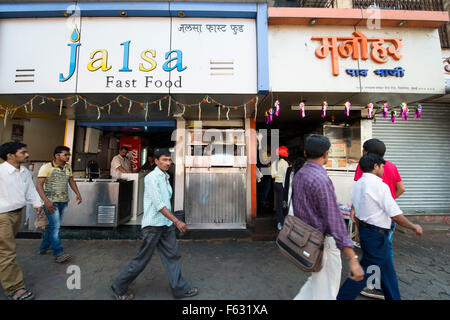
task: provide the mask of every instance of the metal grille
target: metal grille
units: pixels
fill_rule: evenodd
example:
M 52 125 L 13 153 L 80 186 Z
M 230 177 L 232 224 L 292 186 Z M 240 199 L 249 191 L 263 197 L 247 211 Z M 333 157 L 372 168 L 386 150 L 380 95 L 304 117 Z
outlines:
M 98 206 L 97 217 L 97 224 L 114 224 L 115 222 L 115 212 L 116 206 Z
M 246 175 L 244 170 L 242 173 L 238 172 L 195 173 L 191 172 L 186 174 L 186 196 L 185 201 L 186 221 L 189 227 L 193 229 L 213 228 L 232 229 L 239 229 L 246 228 L 245 214 L 246 206 Z
M 381 9 L 398 10 L 407 10 L 430 11 L 448 11 L 444 9 L 443 0 L 353 0 L 353 8 L 357 8 L 366 9 L 370 6 L 376 6 Z M 446 48 L 450 47 L 450 40 L 448 35 L 447 26 L 445 25 L 439 28 L 439 34 L 441 41 L 441 47 Z
M 442 105 L 423 105 L 421 120 L 411 119 L 415 116 L 410 112 L 410 121 L 403 121 L 399 116 L 394 124 L 388 119 L 384 119 L 378 114 L 373 127 L 373 137 L 382 140 L 386 144 L 387 150 L 385 158 L 396 165 L 402 178 L 406 190 L 404 194 L 398 198 L 398 203 L 404 212 L 410 214 L 433 214 L 450 213 L 450 125 L 450 106 Z

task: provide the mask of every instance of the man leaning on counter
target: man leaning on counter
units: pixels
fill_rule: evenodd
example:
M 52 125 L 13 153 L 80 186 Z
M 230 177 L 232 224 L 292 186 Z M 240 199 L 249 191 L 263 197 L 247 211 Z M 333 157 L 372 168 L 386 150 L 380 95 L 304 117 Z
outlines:
M 115 156 L 114 157 L 111 162 L 111 166 L 110 173 L 113 179 L 120 179 L 122 173 L 132 173 L 130 160 L 127 158 L 128 148 L 124 146 L 122 146 L 119 150 L 119 154 Z

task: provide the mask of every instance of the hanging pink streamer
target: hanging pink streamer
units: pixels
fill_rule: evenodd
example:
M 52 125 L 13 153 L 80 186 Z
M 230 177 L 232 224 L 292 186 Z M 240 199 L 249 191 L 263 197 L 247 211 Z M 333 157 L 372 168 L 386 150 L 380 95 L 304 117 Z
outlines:
M 392 111 L 391 114 L 391 122 L 394 123 L 395 123 L 397 115 L 396 111 Z
M 275 108 L 275 114 L 278 118 L 279 115 L 280 109 L 280 103 L 277 99 L 274 104 Z
M 351 103 L 347 101 L 346 103 L 345 101 L 345 113 L 348 118 L 350 114 L 350 111 Z
M 373 109 L 374 107 L 372 103 L 369 103 L 368 106 L 368 117 L 369 119 L 373 118 Z
M 385 120 L 387 118 L 388 110 L 389 107 L 387 103 L 384 103 L 383 106 L 382 115 Z
M 300 103 L 301 117 L 304 118 L 305 116 L 305 105 L 302 101 L 302 103 Z
M 401 113 L 403 120 L 403 121 L 407 121 L 408 119 L 408 113 L 409 111 L 406 103 L 402 103 L 401 106 Z
M 415 116 L 414 118 L 416 119 L 420 119 L 422 110 L 422 106 L 420 105 L 418 105 L 416 109 Z
M 322 104 L 322 113 L 321 117 L 323 118 L 327 117 L 326 116 L 327 107 L 328 105 L 326 101 L 323 101 Z

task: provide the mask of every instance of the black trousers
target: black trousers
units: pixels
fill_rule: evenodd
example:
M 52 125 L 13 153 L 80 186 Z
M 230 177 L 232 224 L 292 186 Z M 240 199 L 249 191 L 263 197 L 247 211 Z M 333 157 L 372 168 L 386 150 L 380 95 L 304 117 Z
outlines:
M 180 296 L 192 289 L 183 277 L 181 273 L 181 256 L 179 253 L 174 224 L 169 227 L 165 226 L 161 227 L 146 227 L 142 230 L 143 234 L 143 242 L 139 251 L 129 264 L 112 285 L 114 292 L 119 295 L 124 295 L 128 291 L 128 287 L 131 283 L 145 268 L 151 259 L 156 248 L 157 248 L 164 266 L 167 272 L 171 289 L 174 296 Z
M 283 184 L 281 183 L 275 183 L 275 187 L 276 207 L 276 213 L 277 219 L 279 223 L 284 224 L 283 204 L 284 195 L 284 191 Z

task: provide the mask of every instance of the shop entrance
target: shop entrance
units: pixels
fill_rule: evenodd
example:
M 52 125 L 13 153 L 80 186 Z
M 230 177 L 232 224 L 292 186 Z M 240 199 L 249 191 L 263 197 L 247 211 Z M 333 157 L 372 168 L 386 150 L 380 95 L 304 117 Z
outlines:
M 92 189 L 92 181 L 97 182 L 98 186 L 103 186 L 105 190 L 94 194 L 87 192 L 87 200 L 82 202 L 88 207 L 93 203 L 99 204 L 98 199 L 93 198 L 102 196 L 106 193 L 111 194 L 115 189 L 110 188 L 108 184 L 117 184 L 116 180 L 111 175 L 111 162 L 114 157 L 119 154 L 119 149 L 123 146 L 128 148 L 127 158 L 130 162 L 130 173 L 121 173 L 121 179 L 133 182 L 131 193 L 124 195 L 120 189 L 117 194 L 118 204 L 113 203 L 114 195 L 100 202 L 107 202 L 111 200 L 111 204 L 105 203 L 105 208 L 85 208 L 87 212 L 92 212 L 92 217 L 83 217 L 83 222 L 74 215 L 68 215 L 73 217 L 64 220 L 64 226 L 107 226 L 105 209 L 117 205 L 116 213 L 126 224 L 137 225 L 141 224 L 143 209 L 144 178 L 154 167 L 153 154 L 157 148 L 170 148 L 173 152 L 174 144 L 172 133 L 175 128 L 175 121 L 162 121 L 158 122 L 78 122 L 75 131 L 73 163 L 74 176 L 78 179 L 77 183 L 80 188 L 86 187 Z M 170 184 L 174 187 L 175 164 L 169 170 Z M 74 204 L 72 210 L 82 210 Z M 116 224 L 124 223 L 116 220 Z M 119 189 L 123 188 L 121 183 Z M 68 210 L 71 210 L 70 204 Z
M 353 181 L 354 171 L 361 154 L 360 122 L 361 118 L 361 110 L 353 110 L 347 118 L 343 109 L 330 109 L 324 118 L 319 107 L 310 109 L 302 119 L 300 111 L 288 110 L 284 116 L 273 117 L 273 121 L 269 123 L 257 122 L 257 132 L 267 132 L 267 156 L 262 149 L 258 149 L 258 161 L 257 166 L 261 171 L 265 169 L 265 173 L 270 173 L 269 160 L 270 156 L 276 157 L 276 146 L 286 146 L 289 152 L 288 163 L 291 168 L 287 172 L 295 172 L 299 170 L 306 160 L 304 156 L 304 142 L 308 135 L 321 134 L 326 136 L 332 144 L 329 154 L 329 162 L 325 167 L 335 187 L 339 204 L 345 207 L 350 201 L 350 191 Z M 273 229 L 277 228 L 276 207 L 276 201 L 274 180 L 270 174 L 265 174 L 257 184 L 257 218 L 269 220 Z M 283 196 L 283 200 L 285 204 L 284 215 L 288 214 L 290 201 L 289 194 L 289 184 L 294 176 L 290 174 L 289 179 L 285 179 L 285 186 Z

